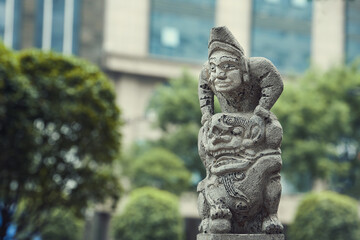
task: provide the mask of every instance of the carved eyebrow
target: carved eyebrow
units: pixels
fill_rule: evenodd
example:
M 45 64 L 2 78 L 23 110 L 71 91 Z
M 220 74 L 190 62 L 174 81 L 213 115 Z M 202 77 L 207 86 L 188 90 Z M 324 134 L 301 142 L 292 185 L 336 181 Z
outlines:
M 215 57 L 211 57 L 211 58 L 208 59 L 210 60 L 216 60 L 216 58 Z
M 234 61 L 238 61 L 238 58 L 234 57 L 226 56 L 222 56 L 220 59 L 220 61 L 226 61 L 230 60 Z

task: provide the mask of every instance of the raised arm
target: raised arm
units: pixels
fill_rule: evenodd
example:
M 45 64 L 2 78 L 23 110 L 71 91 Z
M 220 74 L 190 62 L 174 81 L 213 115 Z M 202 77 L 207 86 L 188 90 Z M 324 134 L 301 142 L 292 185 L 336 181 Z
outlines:
M 269 111 L 273 106 L 281 94 L 283 90 L 283 82 L 280 74 L 276 68 L 271 62 L 271 61 L 265 58 L 259 57 L 250 58 L 250 70 L 251 78 L 256 79 L 258 82 L 261 89 L 261 95 L 257 109 L 254 111 L 260 111 L 265 110 Z
M 202 115 L 201 124 L 203 125 L 214 113 L 214 94 L 210 87 L 208 82 L 209 76 L 209 67 L 207 61 L 203 66 L 202 70 L 199 76 L 198 91 L 198 93 L 200 105 Z

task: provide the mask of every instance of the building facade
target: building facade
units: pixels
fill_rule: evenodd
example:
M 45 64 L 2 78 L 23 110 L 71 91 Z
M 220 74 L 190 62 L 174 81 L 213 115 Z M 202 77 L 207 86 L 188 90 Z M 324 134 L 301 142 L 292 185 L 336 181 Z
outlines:
M 104 0 L 99 0 L 95 1 L 91 0 L 0 0 L 0 37 L 5 45 L 16 50 L 27 48 L 37 48 L 45 50 L 51 50 L 69 55 L 77 55 L 95 63 L 100 64 L 101 60 L 103 40 L 104 12 Z
M 126 123 L 124 135 L 125 146 L 136 140 L 155 138 L 160 134 L 150 128 L 151 114 L 146 114 L 146 106 L 155 86 L 164 82 L 168 79 L 179 76 L 185 68 L 197 77 L 202 64 L 207 58 L 207 45 L 210 29 L 214 26 L 226 25 L 232 32 L 244 49 L 247 56 L 262 56 L 271 60 L 284 76 L 301 74 L 312 65 L 322 68 L 327 68 L 334 65 L 353 61 L 360 53 L 360 1 L 332 0 L 219 0 L 136 0 L 128 1 L 106 0 L 103 54 L 102 66 L 114 79 L 118 95 L 118 102 L 121 107 Z

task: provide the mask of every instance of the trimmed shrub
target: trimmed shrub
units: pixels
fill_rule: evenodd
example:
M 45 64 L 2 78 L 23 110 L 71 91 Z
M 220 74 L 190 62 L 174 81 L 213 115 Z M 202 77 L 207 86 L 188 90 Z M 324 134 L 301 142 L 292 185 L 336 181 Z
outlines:
M 130 165 L 130 178 L 132 183 L 135 188 L 149 186 L 164 190 L 171 192 L 175 194 L 179 194 L 188 188 L 190 184 L 190 172 L 186 169 L 182 160 L 174 154 L 167 150 L 162 148 L 156 148 L 146 152 L 134 161 L 133 165 Z
M 64 210 L 60 209 L 55 209 L 51 214 L 49 218 L 48 217 L 48 222 L 46 226 L 40 230 L 40 235 L 43 240 L 81 240 L 82 238 L 84 225 L 84 221 L 77 218 L 74 214 L 69 211 Z
M 149 187 L 135 189 L 131 194 L 123 213 L 121 215 L 115 216 L 112 222 L 113 240 L 178 240 L 182 239 L 183 227 L 183 221 L 179 212 L 179 204 L 176 196 L 168 192 Z
M 299 205 L 295 219 L 289 230 L 289 239 L 294 240 L 306 240 L 310 239 L 323 240 L 360 240 L 360 222 L 358 214 L 358 208 L 356 200 L 344 195 L 339 194 L 327 191 L 320 193 L 312 193 L 306 196 Z

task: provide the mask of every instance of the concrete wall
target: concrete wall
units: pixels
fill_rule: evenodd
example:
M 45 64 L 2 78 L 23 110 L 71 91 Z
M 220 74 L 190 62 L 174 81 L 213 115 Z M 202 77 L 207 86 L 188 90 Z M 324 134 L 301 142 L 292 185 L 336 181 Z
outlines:
M 312 46 L 311 55 L 313 64 L 322 68 L 327 69 L 335 64 L 339 64 L 344 61 L 345 41 L 345 7 L 346 1 L 342 0 L 333 0 L 329 1 L 313 1 L 313 10 L 312 33 Z
M 252 0 L 217 0 L 216 11 L 216 17 L 215 21 L 217 26 L 227 26 L 244 49 L 245 55 L 250 56 L 251 30 L 252 8 Z
M 149 100 L 153 94 L 156 86 L 163 83 L 163 79 L 144 77 L 133 75 L 124 74 L 119 77 L 115 77 L 115 87 L 117 95 L 117 105 L 121 108 L 123 120 L 126 122 L 122 130 L 123 135 L 123 139 L 122 141 L 126 149 L 134 140 L 155 139 L 160 136 L 160 132 L 152 127 L 154 120 L 154 116 L 146 113 L 146 111 Z
M 148 50 L 148 37 L 149 33 L 148 29 L 148 25 L 150 1 L 148 0 L 130 0 L 132 1 L 106 0 L 106 9 L 104 31 L 104 51 L 116 54 L 146 57 Z

